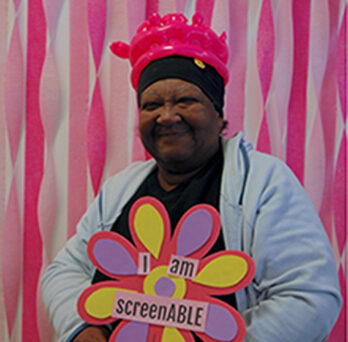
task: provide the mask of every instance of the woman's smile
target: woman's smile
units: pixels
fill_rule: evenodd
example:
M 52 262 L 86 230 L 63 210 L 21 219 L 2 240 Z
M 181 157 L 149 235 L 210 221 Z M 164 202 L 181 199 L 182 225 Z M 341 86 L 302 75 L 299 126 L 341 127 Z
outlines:
M 187 125 L 182 123 L 178 123 L 169 127 L 160 125 L 156 125 L 154 131 L 156 138 L 160 138 L 167 137 L 171 138 L 172 137 L 174 138 L 183 136 L 189 134 L 191 131 Z

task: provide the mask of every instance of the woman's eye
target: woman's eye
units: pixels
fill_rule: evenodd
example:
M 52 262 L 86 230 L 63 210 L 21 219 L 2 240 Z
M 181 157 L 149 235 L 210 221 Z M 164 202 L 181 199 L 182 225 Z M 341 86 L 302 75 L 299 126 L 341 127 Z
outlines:
M 188 105 L 198 102 L 198 100 L 196 98 L 192 97 L 182 97 L 180 98 L 176 101 L 180 104 Z
M 158 102 L 150 101 L 152 102 L 145 102 L 141 107 L 142 110 L 147 110 L 149 111 L 157 109 L 161 104 Z

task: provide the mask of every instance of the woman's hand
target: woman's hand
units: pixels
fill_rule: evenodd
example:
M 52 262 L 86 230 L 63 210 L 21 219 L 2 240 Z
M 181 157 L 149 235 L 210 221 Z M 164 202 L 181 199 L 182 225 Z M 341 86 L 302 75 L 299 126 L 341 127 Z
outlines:
M 107 342 L 108 338 L 107 336 L 108 334 L 105 328 L 101 327 L 93 326 L 89 326 L 80 332 L 73 340 L 73 342 Z

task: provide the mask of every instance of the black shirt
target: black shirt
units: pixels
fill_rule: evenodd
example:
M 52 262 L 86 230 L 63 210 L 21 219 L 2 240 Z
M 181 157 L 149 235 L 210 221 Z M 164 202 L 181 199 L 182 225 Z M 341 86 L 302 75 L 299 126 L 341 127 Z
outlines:
M 220 189 L 223 165 L 223 154 L 221 144 L 219 150 L 199 172 L 190 179 L 182 183 L 170 191 L 165 191 L 160 185 L 157 176 L 157 168 L 145 179 L 136 192 L 124 207 L 121 214 L 114 223 L 111 230 L 116 232 L 133 242 L 128 225 L 128 217 L 130 209 L 134 202 L 141 197 L 146 196 L 153 196 L 162 202 L 166 208 L 170 218 L 172 235 L 180 218 L 187 210 L 193 206 L 201 203 L 210 204 L 219 211 L 219 201 Z M 223 249 L 224 251 L 225 247 L 221 230 L 217 240 L 209 252 L 208 255 Z M 215 296 L 235 307 L 235 295 Z M 97 270 L 92 283 L 111 279 Z M 201 341 L 196 335 L 195 341 Z

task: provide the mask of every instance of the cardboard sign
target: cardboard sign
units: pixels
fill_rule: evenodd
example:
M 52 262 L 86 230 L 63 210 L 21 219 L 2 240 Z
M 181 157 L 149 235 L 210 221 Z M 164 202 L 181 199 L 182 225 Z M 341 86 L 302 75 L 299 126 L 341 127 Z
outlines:
M 134 245 L 117 233 L 106 231 L 99 232 L 93 235 L 88 243 L 87 250 L 90 259 L 99 270 L 115 280 L 93 284 L 83 291 L 78 301 L 78 311 L 83 320 L 91 324 L 107 324 L 117 320 L 122 320 L 110 337 L 109 342 L 127 342 L 131 340 L 139 342 L 170 341 L 194 342 L 194 334 L 206 342 L 218 341 L 225 342 L 241 342 L 245 335 L 245 326 L 242 318 L 236 310 L 214 296 L 229 294 L 239 290 L 250 282 L 254 274 L 254 265 L 251 258 L 243 252 L 229 250 L 217 252 L 206 256 L 214 244 L 220 232 L 220 217 L 215 208 L 206 204 L 199 204 L 189 209 L 179 221 L 172 237 L 169 217 L 163 204 L 155 198 L 145 197 L 139 199 L 132 205 L 129 216 L 129 226 Z

